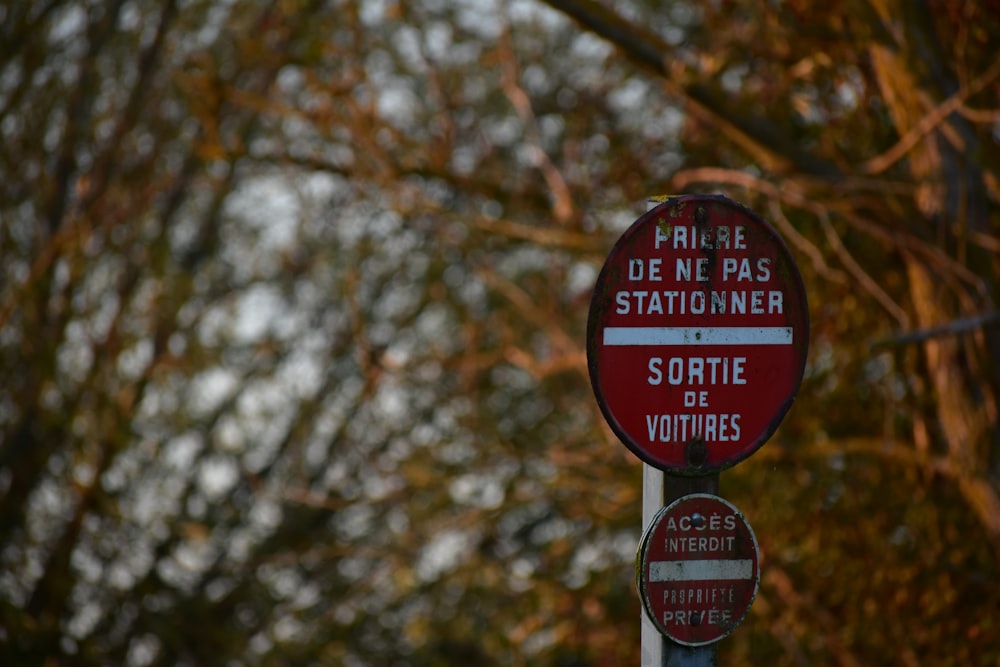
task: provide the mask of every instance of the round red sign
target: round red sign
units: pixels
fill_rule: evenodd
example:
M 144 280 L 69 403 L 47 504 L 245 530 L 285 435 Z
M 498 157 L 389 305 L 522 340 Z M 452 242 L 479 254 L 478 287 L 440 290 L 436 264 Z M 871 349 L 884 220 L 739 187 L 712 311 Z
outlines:
M 800 274 L 786 246 L 769 224 L 744 207 L 722 196 L 687 195 L 670 198 L 643 215 L 624 233 L 610 253 L 597 280 L 590 307 L 587 340 L 588 368 L 598 404 L 614 432 L 640 459 L 657 468 L 678 474 L 700 475 L 726 468 L 751 455 L 771 436 L 792 403 L 804 372 L 808 343 L 808 317 L 806 297 Z
M 733 505 L 713 495 L 694 494 L 681 498 L 659 511 L 643 535 L 637 559 L 637 586 L 647 615 L 660 632 L 680 644 L 694 646 L 715 642 L 731 633 L 742 621 L 753 602 L 759 585 L 759 550 L 755 535 L 743 516 Z

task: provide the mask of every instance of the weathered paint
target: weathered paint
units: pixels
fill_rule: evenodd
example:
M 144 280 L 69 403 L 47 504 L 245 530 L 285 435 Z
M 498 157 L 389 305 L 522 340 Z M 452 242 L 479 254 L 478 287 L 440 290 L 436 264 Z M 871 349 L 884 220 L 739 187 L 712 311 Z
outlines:
M 657 630 L 677 644 L 694 647 L 713 643 L 729 635 L 744 619 L 755 598 L 759 585 L 759 549 L 755 534 L 743 514 L 729 502 L 711 494 L 697 493 L 681 497 L 659 511 L 645 531 L 640 542 L 636 565 L 637 588 L 646 614 Z
M 773 433 L 793 401 L 803 375 L 808 344 L 808 312 L 802 279 L 786 246 L 766 222 L 742 206 L 722 196 L 686 195 L 668 198 L 638 219 L 616 243 L 599 275 L 590 306 L 587 344 L 588 364 L 597 402 L 611 427 L 626 446 L 647 463 L 673 474 L 705 475 L 733 465 L 755 452 Z M 745 372 L 737 381 L 720 375 L 724 365 L 738 363 Z M 692 364 L 688 381 L 678 377 L 678 360 Z M 675 372 L 665 382 L 667 369 Z

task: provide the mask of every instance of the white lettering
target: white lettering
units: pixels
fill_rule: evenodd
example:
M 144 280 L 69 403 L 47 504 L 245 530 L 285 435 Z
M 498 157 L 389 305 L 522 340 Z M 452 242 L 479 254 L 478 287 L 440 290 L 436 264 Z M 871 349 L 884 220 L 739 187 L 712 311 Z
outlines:
M 684 407 L 708 407 L 708 391 L 684 391 L 683 402 Z
M 662 258 L 653 258 L 649 259 L 648 268 L 648 279 L 651 281 L 662 281 L 662 276 L 660 272 L 662 262 Z
M 735 229 L 735 237 L 734 248 L 738 250 L 744 250 L 747 248 L 746 241 L 746 226 L 737 226 Z
M 693 357 L 689 359 L 688 368 L 688 384 L 704 384 L 704 359 L 699 357 Z
M 738 269 L 738 265 L 737 258 L 733 257 L 727 257 L 723 259 L 722 274 L 723 281 L 728 280 L 730 276 L 736 273 Z
M 682 358 L 674 357 L 669 359 L 668 364 L 668 382 L 672 385 L 677 385 L 682 384 L 684 363 Z
M 663 360 L 659 357 L 650 357 L 648 364 L 648 369 L 650 374 L 647 380 L 649 385 L 661 385 L 663 376 L 661 368 Z
M 708 258 L 698 258 L 696 261 L 696 280 L 702 282 L 707 282 L 709 279 L 708 270 L 709 266 L 709 262 Z
M 711 313 L 716 314 L 725 312 L 726 306 L 726 292 L 721 292 L 711 291 Z
M 724 249 L 746 250 L 746 228 L 742 226 L 731 227 L 727 226 L 710 227 L 699 231 L 695 226 L 673 226 L 667 236 L 663 236 L 658 227 L 654 243 L 656 248 L 660 248 L 659 241 L 673 238 L 673 250 Z
M 639 291 L 633 291 L 632 293 L 633 297 L 637 300 L 637 312 L 640 314 L 649 314 L 644 308 L 644 304 L 645 298 L 649 292 L 644 290 Z
M 690 296 L 690 312 L 693 314 L 703 314 L 705 310 L 706 301 L 704 292 L 698 291 L 696 292 L 692 292 Z
M 746 314 L 746 292 L 737 292 L 732 292 L 731 307 L 731 314 Z
M 716 235 L 717 239 L 716 246 L 719 249 L 728 249 L 730 242 L 730 227 L 718 227 L 716 230 Z
M 756 280 L 759 282 L 765 282 L 769 280 L 771 276 L 770 267 L 771 258 L 758 258 L 757 263 L 757 269 Z
M 768 292 L 768 313 L 772 314 L 776 313 L 780 315 L 783 311 L 783 293 L 777 290 L 773 290 Z
M 667 380 L 670 385 L 678 386 L 685 383 L 693 385 L 746 385 L 746 379 L 743 375 L 747 357 L 741 357 L 670 357 L 667 362 Z M 660 358 L 655 357 L 658 364 L 663 362 Z
M 703 439 L 710 442 L 718 441 L 717 425 L 718 421 L 718 415 L 714 414 L 705 414 L 705 420 L 704 431 L 702 435 Z M 707 394 L 707 392 L 700 392 L 703 394 Z
M 629 292 L 625 291 L 620 291 L 616 293 L 616 314 L 628 314 L 630 310 Z
M 718 315 L 737 315 L 756 314 L 778 315 L 783 314 L 783 293 L 778 290 L 734 290 L 730 291 L 702 290 L 681 291 L 675 290 L 623 290 L 615 293 L 616 314 L 659 315 L 707 314 Z M 691 271 L 690 261 L 686 266 L 678 259 L 678 271 Z
M 648 308 L 646 312 L 648 314 L 656 314 L 663 315 L 663 310 L 662 303 L 660 298 L 661 292 L 657 291 L 652 291 L 650 294 L 650 300 Z
M 746 361 L 746 357 L 733 357 L 732 384 L 737 385 L 745 385 L 747 380 L 743 377 L 744 365 Z
M 681 226 L 675 226 L 672 231 L 673 239 L 674 240 L 673 249 L 687 249 L 687 227 Z
M 756 259 L 754 271 L 749 258 L 725 257 L 722 261 L 722 280 L 727 281 L 733 278 L 737 281 L 766 282 L 771 279 L 771 259 L 766 257 Z
M 654 247 L 658 250 L 662 241 L 666 241 L 670 238 L 672 230 L 670 226 L 661 220 L 656 226 L 655 230 Z
M 628 277 L 630 281 L 635 281 L 642 280 L 644 275 L 643 266 L 643 259 L 629 258 L 629 275 Z
M 695 552 L 733 550 L 736 536 L 728 535 L 705 537 L 691 536 L 678 536 L 668 535 L 664 540 L 664 548 L 667 553 L 674 554 L 697 553 Z M 667 532 L 689 532 L 693 530 L 702 531 L 706 530 L 705 526 L 695 528 L 687 516 L 681 518 L 675 527 Z
M 649 440 L 652 442 L 656 440 L 658 419 L 656 415 L 650 415 L 646 414 L 646 422 Z
M 691 258 L 677 258 L 675 265 L 675 279 L 677 282 L 684 281 L 691 281 Z
M 674 443 L 684 443 L 697 436 L 708 442 L 738 442 L 741 436 L 740 413 L 708 414 L 667 414 L 646 414 L 645 418 L 649 442 Z
M 749 260 L 746 258 L 742 258 L 737 276 L 737 281 L 752 281 L 752 277 Z

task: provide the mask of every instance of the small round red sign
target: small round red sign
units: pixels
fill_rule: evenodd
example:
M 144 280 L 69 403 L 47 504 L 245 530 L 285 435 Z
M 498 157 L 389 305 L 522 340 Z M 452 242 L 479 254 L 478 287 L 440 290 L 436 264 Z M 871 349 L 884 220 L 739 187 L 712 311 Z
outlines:
M 754 601 L 759 583 L 759 550 L 755 535 L 742 514 L 724 499 L 709 494 L 691 494 L 661 509 L 652 521 L 642 537 L 637 558 L 637 586 L 647 615 L 660 632 L 676 642 L 688 646 L 697 646 L 714 642 L 730 634 L 742 621 Z
M 751 455 L 771 436 L 792 403 L 804 371 L 808 342 L 808 309 L 801 277 L 788 249 L 770 225 L 745 207 L 722 196 L 688 195 L 670 198 L 640 217 L 621 237 L 610 253 L 597 280 L 590 307 L 587 337 L 588 366 L 597 402 L 614 432 L 643 462 L 675 474 L 700 475 L 726 468 Z

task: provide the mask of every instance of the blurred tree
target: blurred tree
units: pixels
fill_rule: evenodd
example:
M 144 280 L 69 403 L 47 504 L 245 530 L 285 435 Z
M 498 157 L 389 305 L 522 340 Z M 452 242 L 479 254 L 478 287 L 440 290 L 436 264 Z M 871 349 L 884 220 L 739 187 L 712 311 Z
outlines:
M 613 240 L 644 208 L 644 197 L 666 191 L 723 191 L 772 220 L 797 254 L 810 291 L 813 338 L 808 373 L 797 403 L 772 443 L 723 477 L 723 490 L 752 520 L 765 552 L 763 587 L 747 623 L 720 646 L 722 661 L 777 664 L 989 664 L 1000 659 L 1000 593 L 985 585 L 1000 576 L 998 275 L 1000 119 L 999 8 L 983 2 L 847 2 L 820 15 L 801 2 L 459 2 L 50 0 L 0 5 L 0 404 L 0 664 L 261 665 L 638 664 L 638 603 L 630 581 L 640 522 L 638 465 L 604 426 L 588 387 L 582 341 L 591 285 Z
M 999 27 L 995 3 L 943 2 L 853 2 L 818 16 L 801 3 L 756 6 L 737 2 L 707 3 L 696 8 L 676 3 L 667 13 L 611 11 L 595 2 L 550 1 L 587 29 L 612 42 L 633 63 L 651 73 L 687 113 L 682 145 L 685 163 L 670 179 L 671 192 L 717 186 L 768 214 L 802 257 L 814 311 L 812 368 L 784 439 L 797 447 L 772 448 L 764 455 L 802 480 L 789 500 L 800 513 L 807 498 L 819 491 L 814 507 L 824 519 L 821 534 L 801 531 L 784 564 L 773 561 L 765 579 L 764 614 L 773 613 L 769 598 L 812 615 L 821 630 L 804 631 L 801 619 L 776 638 L 790 658 L 864 664 L 882 650 L 880 661 L 995 661 L 997 644 L 982 637 L 983 627 L 996 627 L 995 613 L 987 611 L 958 622 L 941 620 L 939 613 L 967 604 L 1000 555 L 1000 475 L 997 421 L 1000 380 L 1000 325 L 996 304 L 1000 258 L 997 179 L 1000 68 L 992 52 Z M 923 558 L 952 565 L 936 579 L 911 562 L 922 549 Z M 825 562 L 842 585 L 817 587 L 815 564 Z M 740 469 L 740 483 L 771 491 L 751 464 Z M 817 456 L 829 457 L 833 471 L 802 463 L 802 443 Z M 795 514 L 770 511 L 761 533 L 773 532 L 769 519 L 795 522 Z M 939 520 L 952 527 L 950 539 L 923 533 Z M 943 625 L 964 639 L 946 650 Z M 855 590 L 843 576 L 875 587 Z M 865 626 L 844 629 L 845 617 Z M 914 599 L 926 612 L 908 613 Z M 871 560 L 886 562 L 872 573 Z

